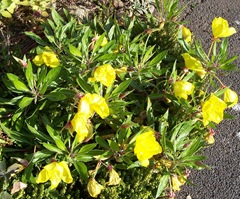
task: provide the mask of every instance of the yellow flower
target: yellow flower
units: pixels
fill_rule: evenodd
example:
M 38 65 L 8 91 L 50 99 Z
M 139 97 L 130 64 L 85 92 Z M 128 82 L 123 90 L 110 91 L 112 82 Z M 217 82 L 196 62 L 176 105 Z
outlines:
M 214 18 L 214 20 L 212 22 L 212 30 L 214 38 L 228 37 L 235 33 L 236 33 L 236 32 L 235 28 L 231 27 L 229 27 L 228 21 L 222 18 L 223 17 L 217 17 L 219 18 Z
M 193 93 L 194 89 L 194 85 L 191 83 L 184 81 L 177 81 L 174 85 L 174 95 L 179 98 L 182 98 L 187 99 L 189 94 L 190 96 Z
M 148 159 L 152 157 L 154 155 L 158 154 L 162 152 L 162 148 L 158 142 L 156 141 L 155 134 L 154 130 L 150 128 L 146 128 L 146 131 L 143 133 L 137 136 L 136 140 L 136 144 L 134 150 L 134 152 L 138 159 L 142 165 L 142 166 L 146 167 L 149 165 L 149 161 Z
M 111 86 L 113 83 L 116 77 L 116 73 L 113 67 L 109 64 L 104 64 L 104 65 L 97 67 L 94 72 L 94 76 L 93 78 L 89 78 L 90 83 L 91 82 L 95 82 L 96 81 L 100 82 L 107 87 Z
M 237 93 L 232 90 L 228 88 L 224 93 L 224 101 L 227 103 L 231 103 L 231 104 L 227 106 L 230 107 L 231 107 L 237 104 L 238 100 L 238 96 Z
M 211 94 L 210 98 L 206 101 L 203 104 L 202 108 L 203 122 L 204 126 L 208 125 L 210 121 L 214 122 L 218 124 L 223 120 L 223 114 L 224 110 L 227 106 L 225 102 L 219 98 L 217 97 L 213 94 Z
M 204 77 L 206 73 L 206 72 L 203 67 L 200 61 L 193 57 L 189 54 L 187 53 L 182 54 L 183 57 L 185 62 L 185 67 L 189 69 L 190 70 L 196 71 L 197 73 L 200 77 Z
M 72 183 L 73 179 L 70 172 L 69 168 L 66 162 L 64 161 L 63 161 L 59 163 L 57 162 L 53 162 L 45 166 L 43 170 L 41 171 L 37 177 L 36 182 L 37 183 L 43 183 L 49 180 L 51 181 L 51 187 L 49 188 L 53 189 L 56 188 L 61 181 L 62 180 L 66 183 Z
M 172 185 L 172 189 L 175 191 L 179 191 L 180 190 L 180 186 L 181 186 L 186 182 L 181 180 L 183 179 L 180 179 L 177 175 L 173 175 L 171 178 Z
M 116 171 L 112 168 L 111 168 L 109 172 L 110 172 L 110 176 L 109 180 L 108 185 L 118 185 L 120 183 L 121 179 Z
M 81 143 L 82 142 L 87 138 L 91 138 L 93 134 L 93 129 L 92 125 L 88 120 L 88 119 L 85 115 L 80 112 L 78 112 L 74 117 L 71 122 L 72 126 L 74 130 L 77 134 L 76 135 L 76 140 Z
M 42 64 L 46 64 L 48 66 L 52 68 L 54 68 L 60 65 L 59 59 L 58 59 L 56 54 L 48 47 L 45 47 L 45 51 L 36 56 L 35 57 L 33 60 L 34 64 L 38 65 L 36 66 L 41 66 Z
M 97 94 L 91 94 L 89 93 L 82 97 L 78 105 L 78 112 L 82 113 L 84 115 L 89 118 L 90 117 L 94 114 L 94 111 L 103 119 L 107 117 L 109 114 L 109 108 L 107 104 L 105 99 L 99 95 Z
M 182 33 L 183 37 L 185 40 L 185 41 L 189 43 L 190 41 L 191 43 L 191 40 L 192 34 L 190 30 L 184 26 L 182 26 Z
M 90 179 L 87 185 L 87 188 L 89 193 L 91 197 L 97 198 L 97 197 L 101 192 L 103 188 L 104 190 L 104 187 L 100 184 L 93 178 L 91 179 Z

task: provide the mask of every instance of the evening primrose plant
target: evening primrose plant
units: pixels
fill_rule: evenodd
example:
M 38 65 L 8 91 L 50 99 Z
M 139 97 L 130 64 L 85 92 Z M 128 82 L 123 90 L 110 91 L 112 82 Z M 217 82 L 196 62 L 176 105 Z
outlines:
M 237 57 L 228 58 L 228 37 L 235 33 L 235 29 L 229 26 L 225 19 L 215 18 L 212 23 L 212 42 L 209 52 L 205 53 L 198 41 L 193 40 L 193 33 L 177 19 L 176 1 L 161 4 L 155 3 L 161 17 L 148 16 L 144 22 L 136 17 L 126 17 L 124 24 L 118 24 L 116 19 L 110 18 L 105 21 L 94 20 L 79 23 L 65 9 L 60 16 L 53 8 L 50 18 L 42 24 L 45 37 L 41 37 L 32 32 L 25 33 L 38 43 L 38 47 L 22 58 L 15 57 L 16 63 L 12 67 L 18 70 L 4 74 L 1 78 L 5 88 L 0 99 L 0 108 L 1 152 L 0 172 L 2 189 L 1 196 L 6 195 L 10 198 L 28 198 L 36 196 L 40 198 L 139 198 L 145 199 L 166 197 L 174 199 L 174 193 L 180 190 L 183 185 L 189 182 L 190 169 L 202 169 L 208 167 L 202 161 L 207 157 L 201 156 L 201 149 L 214 143 L 214 130 L 221 121 L 231 116 L 225 111 L 238 102 L 238 94 L 231 89 L 231 85 L 224 85 L 218 75 L 219 70 L 226 73 L 235 69 L 233 62 Z M 25 184 L 16 190 L 14 183 Z M 169 27 L 172 34 L 166 36 Z M 169 44 L 169 50 L 164 44 Z M 166 13 L 161 12 L 166 8 Z

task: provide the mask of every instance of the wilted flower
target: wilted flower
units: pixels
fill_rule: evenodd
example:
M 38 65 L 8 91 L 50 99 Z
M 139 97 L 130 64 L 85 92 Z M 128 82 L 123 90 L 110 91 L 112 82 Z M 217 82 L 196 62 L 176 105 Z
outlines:
M 236 32 L 235 28 L 231 27 L 229 27 L 228 21 L 222 18 L 223 17 L 217 17 L 219 18 L 214 18 L 214 20 L 212 22 L 212 30 L 214 38 L 228 37 L 235 33 L 236 33 Z
M 71 122 L 71 124 L 74 130 L 77 134 L 76 135 L 76 140 L 81 143 L 82 141 L 83 143 L 84 139 L 92 137 L 93 132 L 93 128 L 92 125 L 88 120 L 88 119 L 83 113 L 79 112 L 78 113 L 77 112 Z
M 210 133 L 209 132 L 205 138 L 206 142 L 209 144 L 213 144 L 215 141 L 213 134 Z
M 109 173 L 110 176 L 109 179 L 108 185 L 118 185 L 120 183 L 121 179 L 116 171 L 112 168 L 110 168 Z
M 97 67 L 94 72 L 93 78 L 89 78 L 89 81 L 92 82 L 96 81 L 100 82 L 107 87 L 111 86 L 113 83 L 116 77 L 116 73 L 113 67 L 109 64 L 104 64 L 104 65 Z
M 88 183 L 87 186 L 88 191 L 91 197 L 97 198 L 97 197 L 101 192 L 103 188 L 104 190 L 104 187 L 100 184 L 93 178 L 91 178 Z
M 202 108 L 203 122 L 204 126 L 208 125 L 210 121 L 214 122 L 218 124 L 223 120 L 223 114 L 224 110 L 227 106 L 225 102 L 219 98 L 217 97 L 213 94 L 211 94 L 210 98 L 204 102 Z
M 141 162 L 142 166 L 146 167 L 149 165 L 149 161 L 148 159 L 150 158 L 154 155 L 158 154 L 162 152 L 162 148 L 158 142 L 156 141 L 155 134 L 154 130 L 150 128 L 146 128 L 146 131 L 143 133 L 137 136 L 136 140 L 136 144 L 134 149 L 134 153 L 135 153 L 139 161 Z
M 174 95 L 179 98 L 182 98 L 187 99 L 189 94 L 190 96 L 193 93 L 194 89 L 194 85 L 192 83 L 184 81 L 177 81 L 174 85 Z
M 184 26 L 182 26 L 182 32 L 183 38 L 184 38 L 186 42 L 191 42 L 191 40 L 192 34 L 190 30 Z
M 48 66 L 52 68 L 54 68 L 60 65 L 59 59 L 58 59 L 56 54 L 48 47 L 45 47 L 45 51 L 36 56 L 35 57 L 33 60 L 34 64 L 38 65 L 36 66 L 41 66 L 42 64 L 46 64 Z
M 51 187 L 49 188 L 53 189 L 56 188 L 61 181 L 62 180 L 66 183 L 72 183 L 73 179 L 70 172 L 69 168 L 66 162 L 64 161 L 63 161 L 59 163 L 57 162 L 53 162 L 43 167 L 45 168 L 38 174 L 36 181 L 36 183 L 43 183 L 49 180 L 51 181 Z
M 238 100 L 238 96 L 236 92 L 235 92 L 229 88 L 225 90 L 224 95 L 224 101 L 227 103 L 231 103 L 231 104 L 227 106 L 230 107 L 231 107 L 237 104 Z
M 83 95 L 85 96 L 81 98 L 79 103 L 78 106 L 78 112 L 82 113 L 84 115 L 89 118 L 90 117 L 94 114 L 94 111 L 103 119 L 109 115 L 109 108 L 107 104 L 105 99 L 101 96 L 97 94 L 93 94 L 87 93 L 89 94 Z
M 197 73 L 200 77 L 204 77 L 206 73 L 206 72 L 203 67 L 200 61 L 193 57 L 189 54 L 187 53 L 182 54 L 183 57 L 185 62 L 185 67 L 189 69 L 190 70 L 196 71 Z
M 186 181 L 182 178 L 177 176 L 178 175 L 173 175 L 172 177 L 171 175 L 172 189 L 175 191 L 179 191 L 180 190 L 180 186 L 182 186 L 185 182 Z
M 125 74 L 127 72 L 127 68 L 128 67 L 124 66 L 123 67 L 115 69 L 116 74 L 120 76 L 123 74 Z

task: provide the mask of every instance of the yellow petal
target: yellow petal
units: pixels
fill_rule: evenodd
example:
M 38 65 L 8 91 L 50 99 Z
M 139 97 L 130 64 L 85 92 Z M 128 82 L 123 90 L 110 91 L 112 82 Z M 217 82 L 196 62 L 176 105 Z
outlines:
M 91 197 L 97 198 L 97 197 L 101 192 L 103 188 L 104 190 L 104 187 L 100 184 L 93 178 L 91 179 L 90 179 L 87 185 L 87 188 L 89 193 Z
M 77 133 L 76 138 L 78 142 L 82 143 L 84 140 L 86 138 L 90 135 L 88 134 L 92 134 L 92 126 L 89 126 L 88 122 L 88 118 L 84 117 L 86 116 L 80 112 L 78 112 L 74 117 L 71 122 L 73 128 L 76 133 Z
M 97 94 L 92 94 L 92 98 L 91 105 L 90 105 L 93 110 L 103 119 L 107 117 L 109 114 L 109 108 L 107 104 L 105 99 L 99 95 Z
M 191 42 L 191 38 L 192 34 L 190 30 L 184 26 L 182 28 L 182 34 L 184 38 L 186 41 L 187 42 Z
M 149 163 L 149 160 L 147 159 L 143 159 L 145 160 L 140 160 L 141 165 L 144 167 L 148 167 Z
M 48 66 L 52 68 L 54 68 L 60 65 L 60 63 L 55 53 L 53 52 L 43 52 L 42 55 L 43 62 Z
M 48 171 L 46 169 L 42 169 L 40 173 L 38 175 L 36 181 L 36 183 L 43 183 L 49 180 L 49 178 Z
M 214 18 L 214 20 L 212 22 L 212 30 L 214 38 L 227 37 L 231 36 L 232 34 L 236 33 L 236 32 L 235 28 L 231 27 L 229 27 L 228 21 L 222 18 L 223 17 L 217 17 L 219 18 Z
M 51 190 L 56 188 L 59 184 L 61 182 L 61 178 L 60 173 L 58 170 L 53 170 L 51 175 L 50 178 L 51 184 L 50 188 Z
M 149 163 L 148 160 L 150 158 L 154 155 L 158 154 L 162 152 L 162 148 L 158 142 L 157 142 L 155 137 L 155 133 L 152 129 L 148 128 L 145 129 L 147 130 L 143 133 L 137 136 L 136 141 L 135 147 L 134 149 L 134 153 L 137 157 L 143 166 L 147 167 Z
M 58 165 L 62 168 L 61 179 L 66 183 L 72 183 L 73 179 L 71 175 L 70 169 L 69 168 L 66 162 L 64 161 L 60 162 Z
M 88 93 L 89 94 L 83 95 L 85 96 L 81 98 L 79 103 L 78 106 L 78 112 L 79 112 L 87 118 L 91 117 L 93 115 L 94 111 L 92 107 L 91 108 L 92 98 L 92 94 Z
M 204 126 L 209 125 L 207 124 L 211 121 L 214 122 L 218 124 L 223 120 L 223 116 L 224 110 L 227 106 L 225 102 L 219 98 L 217 97 L 213 94 L 211 94 L 210 98 L 204 102 L 202 108 L 203 122 Z
M 195 72 L 200 72 L 200 75 L 207 73 L 206 72 L 203 67 L 200 61 L 193 57 L 189 54 L 187 53 L 182 54 L 183 57 L 185 62 L 185 67 L 189 69 L 190 70 L 197 71 Z
M 238 96 L 237 93 L 232 90 L 228 88 L 224 93 L 224 101 L 227 103 L 231 103 L 231 104 L 227 106 L 230 107 L 231 107 L 237 104 L 238 100 Z
M 42 58 L 42 55 L 36 55 L 34 59 L 33 58 L 33 63 L 38 66 L 42 66 L 40 65 L 44 64 L 44 62 Z
M 101 83 L 107 87 L 111 86 L 115 80 L 116 76 L 116 73 L 113 67 L 109 64 L 104 64 L 104 65 L 97 67 L 94 72 L 94 80 L 97 81 L 101 82 Z
M 174 85 L 174 95 L 179 98 L 182 98 L 187 99 L 189 94 L 190 96 L 193 93 L 194 89 L 194 85 L 192 83 L 184 81 L 177 81 Z

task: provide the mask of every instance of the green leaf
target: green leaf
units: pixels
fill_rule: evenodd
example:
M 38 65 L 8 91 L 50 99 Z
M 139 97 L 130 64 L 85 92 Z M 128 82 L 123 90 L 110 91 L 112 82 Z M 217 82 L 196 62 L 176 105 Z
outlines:
M 151 46 L 153 47 L 150 47 L 144 55 L 144 56 L 141 62 L 143 64 L 150 59 L 153 55 L 152 56 L 152 51 L 153 51 L 155 46 Z
M 21 177 L 26 179 L 22 181 L 25 182 L 29 181 L 32 175 L 33 167 L 34 166 L 33 162 L 30 162 L 24 170 L 24 174 L 22 174 L 24 175 Z
M 77 81 L 78 84 L 83 90 L 84 91 L 88 93 L 92 93 L 92 87 L 87 84 L 86 81 L 85 81 L 79 76 L 76 81 Z
M 176 128 L 172 134 L 171 142 L 173 143 L 175 153 L 178 150 L 182 149 L 182 148 L 186 142 L 186 138 L 187 138 L 189 134 L 195 126 L 194 125 L 196 122 L 196 120 L 190 120 L 192 121 L 183 122 L 176 126 Z
M 146 110 L 147 118 L 148 126 L 153 126 L 154 124 L 154 116 L 153 112 L 152 103 L 150 99 L 151 98 L 147 98 L 147 106 Z
M 19 131 L 21 132 L 14 131 L 6 127 L 4 124 L 0 123 L 0 128 L 1 126 L 2 132 L 3 130 L 5 134 L 6 133 L 11 139 L 12 140 L 16 141 L 16 142 L 25 144 L 29 145 L 33 145 L 32 141 L 32 137 L 27 134 L 25 133 L 27 132 L 23 132 Z
M 42 118 L 42 120 L 45 126 L 47 131 L 51 137 L 55 142 L 58 148 L 62 150 L 63 151 L 67 151 L 67 149 L 61 138 L 61 137 L 58 132 L 57 130 L 53 129 L 50 125 L 50 123 L 46 115 L 43 115 Z
M 119 96 L 121 93 L 127 89 L 131 82 L 131 79 L 129 79 L 121 83 L 112 91 L 111 96 L 111 97 L 115 97 L 114 98 Z
M 80 153 L 86 153 L 94 149 L 97 145 L 97 143 L 94 143 L 85 145 L 83 147 L 82 146 L 79 152 Z
M 19 103 L 18 106 L 22 109 L 30 105 L 31 103 L 34 99 L 35 98 L 29 97 L 23 97 Z
M 71 54 L 77 57 L 81 57 L 82 55 L 82 54 L 79 49 L 74 46 L 70 44 L 68 44 L 68 47 Z
M 43 83 L 44 82 L 42 87 L 40 91 L 40 94 L 44 94 L 46 92 L 47 88 L 58 76 L 61 70 L 61 67 L 57 67 L 52 69 L 48 72 L 47 76 L 43 79 Z
M 38 131 L 40 130 L 35 130 L 37 129 L 33 127 L 26 122 L 27 126 L 30 131 L 36 138 L 40 139 L 40 142 L 47 141 L 51 141 L 51 142 L 53 141 L 51 137 L 42 132 Z
M 64 20 L 58 13 L 55 9 L 52 9 L 51 14 L 53 19 L 55 23 L 58 27 L 62 26 L 62 25 L 64 21 Z
M 43 146 L 50 151 L 60 154 L 62 154 L 62 150 L 55 146 L 51 144 L 45 143 L 43 143 Z
M 67 97 L 63 94 L 62 93 L 57 91 L 54 91 L 44 96 L 46 97 L 46 98 L 52 101 L 62 101 L 66 99 Z
M 181 159 L 181 162 L 192 162 L 201 161 L 207 158 L 204 156 L 199 156 L 195 155 L 197 156 L 187 156 Z
M 164 190 L 168 183 L 170 176 L 169 174 L 166 174 L 162 176 L 160 180 L 160 182 L 158 186 L 157 192 L 155 198 L 159 198 L 157 197 L 161 196 L 162 191 Z
M 96 61 L 109 61 L 116 60 L 118 56 L 118 54 L 116 53 L 107 53 L 109 54 L 104 54 L 96 58 Z
M 73 163 L 75 168 L 79 174 L 81 179 L 83 179 L 86 184 L 88 181 L 88 173 L 87 166 L 82 162 L 77 161 Z
M 53 91 L 46 95 L 44 96 L 48 99 L 52 101 L 62 101 L 68 98 L 72 99 L 75 95 L 76 93 L 73 91 L 69 89 L 61 88 L 59 89 L 57 89 Z
M 94 54 L 100 47 L 102 43 L 105 36 L 105 33 L 103 34 L 99 37 L 98 38 L 95 44 L 94 43 L 94 47 L 92 53 Z
M 54 155 L 53 154 L 52 152 L 46 149 L 40 151 L 38 151 L 33 154 L 33 156 L 32 160 L 33 164 L 34 164 L 43 160 L 44 160 L 50 156 Z
M 96 142 L 101 146 L 106 149 L 109 149 L 109 145 L 108 144 L 102 137 L 98 136 L 96 136 L 95 139 Z
M 28 84 L 28 85 L 32 90 L 34 85 L 33 81 L 34 83 L 34 78 L 32 69 L 32 65 L 30 61 L 28 61 L 28 63 L 27 67 L 25 71 L 25 76 L 27 80 Z
M 13 83 L 15 88 L 20 91 L 30 92 L 29 91 L 29 90 L 25 84 L 19 80 L 18 76 L 15 75 L 11 73 L 7 73 L 7 76 L 9 80 Z
M 119 151 L 119 147 L 117 143 L 111 140 L 108 140 L 108 142 L 110 146 L 111 150 L 115 151 Z
M 203 141 L 202 140 L 199 136 L 198 138 L 193 139 L 188 147 L 180 154 L 179 158 L 182 158 L 193 155 L 194 154 L 202 147 L 204 146 L 205 142 Z
M 41 37 L 32 32 L 26 32 L 24 33 L 39 44 L 43 46 L 47 46 L 48 44 L 48 43 L 41 39 Z

